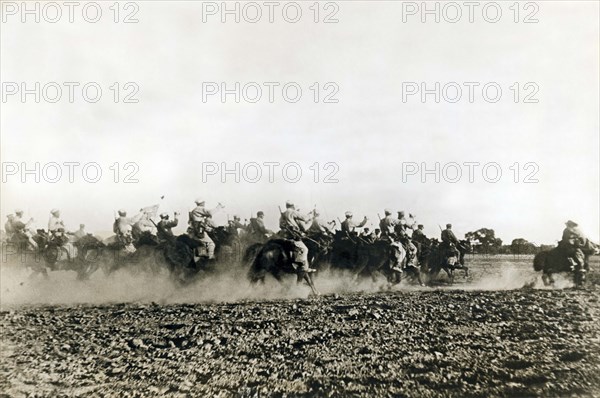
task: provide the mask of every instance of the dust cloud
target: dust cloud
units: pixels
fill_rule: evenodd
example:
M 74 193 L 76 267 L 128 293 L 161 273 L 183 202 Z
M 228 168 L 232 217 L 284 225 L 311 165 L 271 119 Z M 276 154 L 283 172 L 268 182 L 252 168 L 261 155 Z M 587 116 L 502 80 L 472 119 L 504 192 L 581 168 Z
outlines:
M 201 273 L 190 283 L 183 285 L 174 281 L 166 269 L 142 267 L 127 267 L 108 274 L 100 268 L 86 280 L 78 280 L 75 271 L 49 271 L 47 278 L 33 273 L 31 269 L 19 264 L 3 263 L 0 269 L 0 308 L 28 305 L 62 305 L 128 303 L 152 303 L 165 304 L 219 302 L 232 302 L 248 300 L 270 300 L 304 298 L 309 296 L 310 290 L 306 283 L 297 284 L 295 275 L 287 276 L 281 283 L 268 276 L 264 284 L 251 285 L 247 277 L 247 270 L 239 266 L 231 267 L 221 265 L 211 273 Z M 314 278 L 317 288 L 321 294 L 341 294 L 355 292 L 374 292 L 392 290 L 408 291 L 441 289 L 478 290 L 504 290 L 519 289 L 527 285 L 534 288 L 544 288 L 538 274 L 533 271 L 530 260 L 520 261 L 476 259 L 470 263 L 470 275 L 465 277 L 463 271 L 456 271 L 452 285 L 443 271 L 430 286 L 424 287 L 406 277 L 399 285 L 390 286 L 382 275 L 374 281 L 370 278 L 357 279 L 348 272 L 329 270 L 320 271 Z M 572 287 L 572 282 L 565 277 L 556 276 L 556 288 Z

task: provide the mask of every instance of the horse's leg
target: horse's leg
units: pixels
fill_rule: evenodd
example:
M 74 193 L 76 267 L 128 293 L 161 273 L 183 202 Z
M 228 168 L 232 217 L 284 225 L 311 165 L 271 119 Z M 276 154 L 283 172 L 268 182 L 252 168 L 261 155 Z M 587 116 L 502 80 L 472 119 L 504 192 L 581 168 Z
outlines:
M 304 272 L 302 276 L 303 276 L 304 280 L 308 283 L 314 296 L 319 296 L 320 294 L 317 290 L 312 279 L 312 277 L 310 273 L 308 273 Z
M 549 272 L 544 272 L 542 275 L 542 280 L 545 286 L 550 286 L 554 284 L 554 279 L 552 278 L 552 274 Z
M 425 286 L 421 278 L 421 276 L 420 269 L 415 267 L 408 267 L 406 271 L 407 276 L 411 278 L 412 282 L 416 279 L 421 286 Z
M 444 267 L 443 265 L 443 269 L 447 274 L 447 275 L 450 280 L 450 284 L 454 283 L 453 282 L 453 274 L 452 269 L 447 263 Z
M 365 258 L 360 259 L 354 271 L 354 275 L 353 280 L 356 283 L 358 283 L 360 276 L 364 271 L 366 268 L 368 264 L 368 256 L 365 260 Z

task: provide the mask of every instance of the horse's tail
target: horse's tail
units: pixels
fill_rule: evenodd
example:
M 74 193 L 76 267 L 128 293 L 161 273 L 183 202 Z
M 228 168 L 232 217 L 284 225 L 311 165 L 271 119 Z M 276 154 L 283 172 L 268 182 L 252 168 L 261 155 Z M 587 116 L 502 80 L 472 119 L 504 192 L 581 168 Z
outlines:
M 535 271 L 543 271 L 545 267 L 547 255 L 547 252 L 544 251 L 536 254 L 533 261 L 533 267 Z

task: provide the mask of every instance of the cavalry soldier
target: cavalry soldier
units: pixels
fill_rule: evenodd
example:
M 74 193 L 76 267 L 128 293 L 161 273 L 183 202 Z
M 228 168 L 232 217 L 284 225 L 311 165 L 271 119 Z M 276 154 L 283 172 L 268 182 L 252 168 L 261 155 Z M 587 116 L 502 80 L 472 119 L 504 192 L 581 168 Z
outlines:
M 445 250 L 448 256 L 451 256 L 452 254 L 456 255 L 457 259 L 462 263 L 461 255 L 457 248 L 460 244 L 453 231 L 452 230 L 452 224 L 446 224 L 446 229 L 441 232 L 441 241 L 442 241 L 441 245 Z
M 381 238 L 381 229 L 379 228 L 375 228 L 372 235 L 373 235 L 375 241 Z
M 265 242 L 268 238 L 274 234 L 274 232 L 266 228 L 264 222 L 264 211 L 257 211 L 257 218 L 251 218 L 250 223 L 248 227 L 248 236 L 255 240 L 259 242 Z
M 191 233 L 192 237 L 204 243 L 207 250 L 208 259 L 211 260 L 215 258 L 214 254 L 216 246 L 212 239 L 211 239 L 208 233 L 213 230 L 216 226 L 212 220 L 212 215 L 224 207 L 221 203 L 218 203 L 217 207 L 211 210 L 205 208 L 205 201 L 198 197 L 195 201 L 196 206 L 189 214 L 189 220 L 190 228 L 188 228 L 188 233 Z
M 204 200 L 198 197 L 195 201 L 196 206 L 190 213 L 190 222 L 201 222 L 205 219 L 211 217 L 218 211 L 225 207 L 220 203 L 213 209 L 206 209 Z
M 360 238 L 366 242 L 371 243 L 372 243 L 377 239 L 372 230 L 371 232 L 369 228 L 364 228 L 362 232 L 359 235 Z
M 295 209 L 295 205 L 290 201 L 286 201 L 286 212 L 281 213 L 280 220 L 281 236 L 286 239 L 292 240 L 295 246 L 295 249 L 293 253 L 293 262 L 300 266 L 299 270 L 305 272 L 314 272 L 316 270 L 309 267 L 308 258 L 308 249 L 302 240 L 304 227 L 304 223 L 309 222 L 308 217 L 303 216 Z
M 232 234 L 239 237 L 240 231 L 244 231 L 246 229 L 246 225 L 245 225 L 241 223 L 241 219 L 239 215 L 234 215 L 232 220 L 228 220 L 228 231 Z
M 113 226 L 113 232 L 117 235 L 117 239 L 131 251 L 135 251 L 135 248 L 133 246 L 133 240 L 132 231 L 133 225 L 139 221 L 144 214 L 141 213 L 133 217 L 127 217 L 127 213 L 124 209 L 120 209 L 118 212 L 119 217 L 115 219 Z
M 80 229 L 73 233 L 75 240 L 76 242 L 88 234 L 85 231 L 85 224 L 80 224 L 79 228 Z
M 69 243 L 69 239 L 66 235 L 65 230 L 63 227 L 58 227 L 49 238 L 49 242 L 56 244 L 58 246 L 65 246 Z M 68 252 L 69 257 L 71 257 L 72 248 L 71 244 L 67 249 L 67 254 Z
M 29 228 L 34 221 L 32 217 L 26 224 L 22 219 L 23 215 L 23 211 L 18 209 L 15 211 L 15 215 L 10 215 L 5 227 L 8 235 L 12 238 L 17 238 L 28 241 L 31 247 L 38 248 L 38 245 L 33 238 L 33 234 L 31 232 Z
M 409 214 L 409 219 L 413 222 L 409 223 L 409 222 L 405 217 L 405 212 L 403 211 L 399 211 L 397 212 L 398 216 L 398 223 L 396 229 L 400 236 L 407 235 L 407 230 L 410 229 L 414 230 L 416 227 L 416 223 L 414 220 L 414 216 L 411 214 Z
M 149 233 L 149 234 L 154 236 L 156 229 L 155 225 L 151 219 L 149 213 L 145 212 L 141 209 L 142 216 L 137 222 L 133 224 L 132 229 L 132 235 L 135 240 L 137 240 L 142 237 L 145 233 Z
M 57 232 L 58 229 L 61 228 L 65 229 L 64 223 L 62 219 L 60 217 L 60 210 L 59 210 L 55 208 L 51 210 L 51 216 L 48 223 L 48 230 L 50 234 L 51 235 Z
M 563 231 L 561 241 L 559 242 L 559 246 L 565 249 L 569 260 L 573 268 L 580 267 L 580 269 L 584 269 L 585 265 L 585 256 L 582 249 L 587 244 L 587 239 L 578 227 L 578 224 L 570 220 L 565 223 L 566 227 Z
M 453 244 L 455 245 L 459 245 L 459 242 L 454 233 L 452 230 L 452 225 L 450 224 L 446 224 L 446 229 L 441 232 L 441 241 L 447 245 Z
M 368 219 L 365 215 L 362 221 L 358 224 L 353 221 L 353 213 L 349 211 L 348 210 L 345 214 L 345 219 L 341 224 L 341 230 L 344 235 L 349 236 L 355 231 L 355 228 L 361 228 L 367 223 Z
M 8 243 L 9 242 L 10 242 L 13 236 L 15 231 L 13 225 L 14 220 L 16 215 L 10 214 L 8 215 L 7 216 L 7 220 L 5 224 L 6 239 Z
M 380 220 L 380 225 L 381 233 L 382 237 L 386 237 L 391 236 L 395 231 L 395 227 L 401 222 L 397 219 L 393 219 L 392 212 L 390 209 L 385 209 L 384 212 L 385 215 L 383 219 Z
M 174 215 L 174 219 L 170 222 L 168 213 L 160 213 L 160 220 L 156 226 L 157 230 L 157 235 L 159 243 L 172 242 L 175 238 L 171 228 L 178 226 L 178 217 L 179 213 L 175 212 Z
M 426 243 L 427 239 L 426 235 L 424 233 L 424 226 L 420 223 L 415 231 L 414 229 L 412 236 L 412 240 L 421 244 L 422 244 Z
M 314 209 L 313 214 L 313 219 L 308 231 L 309 234 L 318 236 L 323 235 L 331 235 L 333 234 L 327 223 L 322 221 L 320 218 L 320 213 Z

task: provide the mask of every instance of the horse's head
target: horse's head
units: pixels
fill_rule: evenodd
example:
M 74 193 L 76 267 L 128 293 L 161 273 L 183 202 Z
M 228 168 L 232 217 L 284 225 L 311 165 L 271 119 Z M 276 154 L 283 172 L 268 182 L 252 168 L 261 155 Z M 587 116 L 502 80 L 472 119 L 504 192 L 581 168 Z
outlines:
M 224 244 L 229 241 L 229 240 L 233 234 L 229 231 L 227 227 L 223 226 L 219 226 L 214 228 L 210 231 L 209 235 L 216 245 L 219 245 Z
M 472 247 L 470 239 L 466 239 L 464 240 L 460 240 L 459 243 L 459 250 L 463 251 L 466 253 L 471 253 L 472 251 Z

